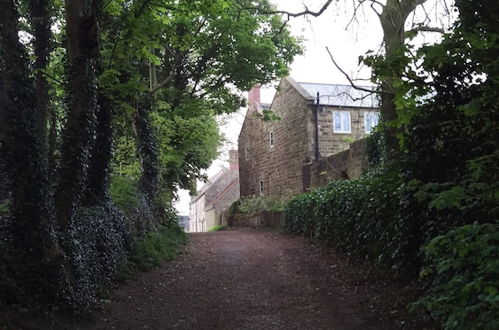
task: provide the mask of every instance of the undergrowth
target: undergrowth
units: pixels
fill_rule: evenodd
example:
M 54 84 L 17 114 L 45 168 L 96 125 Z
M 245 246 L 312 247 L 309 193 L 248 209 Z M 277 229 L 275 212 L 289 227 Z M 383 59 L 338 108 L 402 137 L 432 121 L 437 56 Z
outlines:
M 225 230 L 228 229 L 228 226 L 224 225 L 217 225 L 215 226 L 214 226 L 208 229 L 208 232 L 212 232 Z
M 137 271 L 146 271 L 158 266 L 164 261 L 171 260 L 179 253 L 187 241 L 187 237 L 183 230 L 176 224 L 171 226 L 160 226 L 157 231 L 148 233 L 142 238 L 135 242 L 125 261 L 121 266 L 117 275 L 117 280 L 125 280 L 131 278 Z

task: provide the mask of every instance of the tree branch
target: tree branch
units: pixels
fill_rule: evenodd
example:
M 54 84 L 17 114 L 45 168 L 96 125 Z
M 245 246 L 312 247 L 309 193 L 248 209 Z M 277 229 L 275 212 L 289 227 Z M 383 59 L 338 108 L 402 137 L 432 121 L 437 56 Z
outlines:
M 260 12 L 262 14 L 272 15 L 279 14 L 287 15 L 289 17 L 287 18 L 293 17 L 297 17 L 306 15 L 310 15 L 316 17 L 320 16 L 329 6 L 332 2 L 334 0 L 327 0 L 320 10 L 315 12 L 310 10 L 305 5 L 305 10 L 302 11 L 297 13 L 293 13 L 286 11 L 277 10 L 273 11 L 265 11 L 258 7 L 247 7 L 242 9 L 251 10 L 256 10 Z
M 419 26 L 414 28 L 406 32 L 413 33 L 424 32 L 428 32 L 441 33 L 445 33 L 444 29 L 443 28 L 424 26 Z
M 335 66 L 347 79 L 352 87 L 358 90 L 364 91 L 370 93 L 375 93 L 375 91 L 355 85 L 354 83 L 348 74 L 343 70 L 341 68 L 336 62 L 333 57 L 328 47 L 326 45 L 326 49 L 329 55 L 331 60 Z

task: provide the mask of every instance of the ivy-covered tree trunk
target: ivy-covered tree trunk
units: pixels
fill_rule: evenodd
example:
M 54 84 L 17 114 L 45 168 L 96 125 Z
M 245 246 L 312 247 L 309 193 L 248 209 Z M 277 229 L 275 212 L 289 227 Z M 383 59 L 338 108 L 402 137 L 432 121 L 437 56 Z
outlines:
M 419 5 L 427 0 L 387 0 L 379 17 L 380 22 L 383 30 L 383 39 L 385 50 L 385 61 L 392 63 L 395 58 L 399 56 L 405 44 L 405 23 L 408 16 Z M 400 152 L 398 137 L 399 129 L 392 124 L 398 117 L 395 101 L 396 87 L 395 80 L 401 78 L 391 75 L 381 77 L 381 89 L 382 93 L 381 102 L 381 114 L 384 122 L 389 124 L 384 130 L 385 139 L 387 150 L 387 155 L 389 159 L 396 159 Z
M 148 197 L 150 201 L 154 200 L 159 190 L 159 166 L 157 141 L 151 124 L 149 115 L 152 105 L 149 95 L 147 95 L 138 107 L 135 117 L 135 126 L 137 133 L 137 141 L 138 151 L 141 158 L 142 166 L 142 171 L 139 186 L 143 193 Z
M 97 121 L 96 134 L 96 140 L 91 153 L 88 175 L 88 181 L 85 199 L 85 204 L 90 205 L 94 205 L 100 202 L 109 200 L 109 195 L 108 191 L 109 185 L 109 169 L 112 153 L 112 101 L 102 93 L 98 93 L 98 105 L 96 117 Z
M 87 183 L 87 176 L 91 152 L 95 143 L 97 102 L 96 68 L 96 60 L 98 53 L 98 32 L 97 19 L 93 1 L 89 0 L 65 0 L 66 16 L 67 51 L 69 63 L 68 80 L 69 84 L 68 107 L 68 120 L 63 137 L 60 177 L 56 197 L 57 218 L 61 228 L 68 229 L 75 209 L 82 201 Z
M 56 241 L 53 229 L 53 218 L 46 152 L 46 145 L 43 140 L 39 122 L 40 117 L 37 110 L 34 84 L 29 75 L 29 64 L 26 51 L 19 41 L 18 30 L 18 16 L 14 1 L 10 0 L 0 0 L 2 11 L 0 18 L 0 57 L 2 61 L 0 73 L 0 118 L 2 118 L 2 150 L 9 179 L 12 202 L 11 209 L 13 220 L 14 245 L 15 257 L 19 262 L 16 266 L 18 283 L 25 293 L 32 295 L 41 294 L 47 300 L 57 294 L 60 279 L 56 270 L 60 260 L 63 256 L 62 251 Z
M 50 53 L 51 29 L 51 24 L 49 6 L 49 0 L 42 0 L 38 1 L 29 1 L 29 7 L 30 19 L 34 37 L 33 44 L 34 54 L 36 58 L 34 63 L 35 77 L 35 86 L 37 105 L 37 112 L 39 117 L 37 121 L 40 127 L 41 138 L 45 140 L 46 144 L 49 110 L 49 86 L 44 71 L 47 67 Z

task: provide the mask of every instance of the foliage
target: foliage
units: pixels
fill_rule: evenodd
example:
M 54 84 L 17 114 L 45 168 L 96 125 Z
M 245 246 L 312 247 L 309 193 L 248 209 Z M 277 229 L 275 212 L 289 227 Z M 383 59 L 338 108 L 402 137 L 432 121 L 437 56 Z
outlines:
M 216 225 L 208 229 L 208 232 L 211 232 L 220 231 L 228 229 L 228 227 L 224 225 Z
M 482 224 L 474 223 L 451 230 L 447 234 L 435 237 L 424 249 L 427 262 L 420 275 L 428 289 L 424 297 L 419 300 L 415 306 L 430 312 L 431 316 L 442 323 L 445 329 L 497 329 L 499 325 L 497 317 L 499 310 L 499 224 Z
M 385 152 L 386 148 L 383 135 L 381 130 L 376 129 L 371 135 L 366 138 L 366 152 L 368 164 L 372 168 L 379 166 L 383 166 L 387 160 L 386 161 L 386 156 Z
M 122 280 L 130 278 L 136 271 L 145 271 L 158 266 L 164 261 L 173 259 L 183 245 L 186 243 L 187 237 L 181 228 L 178 226 L 161 226 L 157 231 L 148 233 L 141 239 L 134 243 L 132 250 L 128 253 L 126 261 L 121 266 L 117 277 Z
M 261 196 L 254 196 L 247 198 L 241 199 L 238 208 L 240 213 L 245 214 L 253 214 L 264 211 L 282 211 L 284 208 L 284 204 L 282 200 L 277 197 L 260 195 Z
M 70 253 L 69 257 L 73 278 L 73 282 L 68 291 L 60 298 L 68 309 L 85 310 L 95 305 L 98 291 L 111 283 L 112 275 L 117 272 L 118 268 L 125 256 L 125 243 L 127 239 L 126 224 L 127 220 L 122 212 L 112 205 L 104 202 L 102 205 L 90 207 L 82 207 L 75 213 L 69 230 L 61 234 L 61 241 L 66 251 Z
M 107 284 L 125 250 L 134 246 L 138 255 L 165 252 L 167 247 L 156 234 L 146 234 L 162 225 L 171 228 L 175 222 L 170 209 L 177 187 L 189 188 L 217 155 L 220 137 L 215 119 L 216 114 L 234 112 L 243 102 L 242 92 L 257 83 L 265 83 L 288 74 L 287 66 L 301 49 L 279 15 L 265 15 L 247 8 L 256 5 L 267 11 L 273 8 L 267 1 L 201 0 L 162 1 L 158 2 L 118 0 L 104 3 L 94 0 L 21 2 L 10 0 L 0 0 L 0 106 L 0 154 L 9 179 L 4 194 L 10 198 L 8 222 L 5 229 L 13 239 L 2 241 L 2 270 L 1 292 L 7 286 L 23 293 L 10 297 L 60 304 L 74 309 L 91 307 L 100 286 Z M 134 245 L 134 239 L 148 237 L 143 244 Z M 8 207 L 2 203 L 1 212 L 5 213 Z M 113 199 L 126 215 L 114 206 Z
M 126 211 L 139 206 L 139 200 L 142 196 L 136 185 L 137 184 L 127 177 L 123 176 L 112 176 L 110 186 L 110 191 L 113 201 L 121 210 Z
M 233 215 L 241 212 L 240 211 L 241 200 L 239 199 L 235 201 L 229 206 L 228 213 L 231 215 Z
M 404 184 L 397 170 L 376 172 L 357 179 L 340 181 L 334 181 L 328 185 L 315 191 L 297 196 L 286 205 L 285 212 L 285 227 L 287 231 L 299 233 L 328 245 L 333 245 L 344 251 L 363 257 L 375 263 L 404 271 L 412 270 L 415 261 L 414 250 L 409 248 L 408 243 L 411 239 L 411 222 L 401 217 L 403 204 L 403 194 Z

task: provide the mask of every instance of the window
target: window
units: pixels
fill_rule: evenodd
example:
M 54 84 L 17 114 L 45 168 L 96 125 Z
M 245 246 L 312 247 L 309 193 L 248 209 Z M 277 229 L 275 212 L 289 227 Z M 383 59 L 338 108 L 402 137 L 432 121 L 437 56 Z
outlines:
M 259 191 L 260 195 L 263 195 L 264 193 L 264 184 L 263 180 L 260 180 L 259 185 Z
M 272 148 L 274 145 L 274 135 L 273 131 L 270 131 L 269 134 L 269 146 Z
M 249 147 L 247 144 L 245 147 L 245 160 L 248 161 L 249 161 L 250 157 Z
M 334 111 L 333 114 L 333 132 L 338 133 L 351 133 L 351 125 L 350 112 L 348 111 Z
M 364 127 L 365 133 L 369 133 L 368 134 L 372 132 L 373 128 L 377 126 L 379 122 L 379 113 L 377 112 L 371 111 L 369 112 L 365 112 L 364 115 Z

